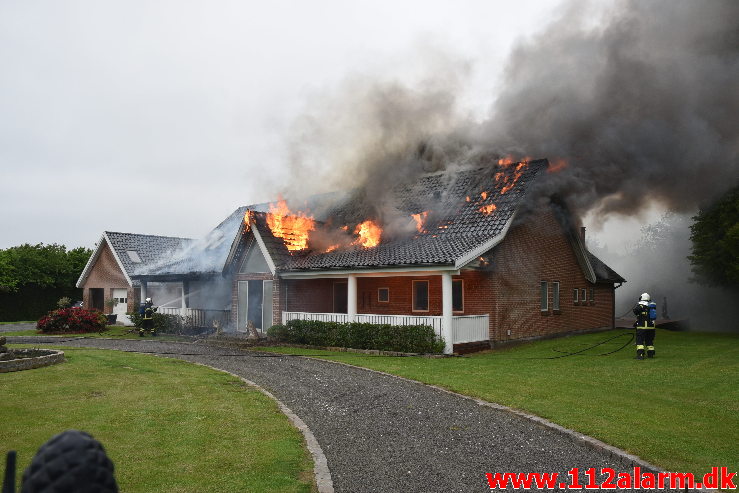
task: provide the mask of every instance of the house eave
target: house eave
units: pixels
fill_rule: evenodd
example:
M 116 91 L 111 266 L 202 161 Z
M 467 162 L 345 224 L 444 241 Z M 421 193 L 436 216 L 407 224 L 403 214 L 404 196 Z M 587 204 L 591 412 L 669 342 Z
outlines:
M 500 233 L 494 237 L 457 259 L 454 265 L 456 269 L 460 269 L 490 250 L 499 244 L 506 236 L 517 214 L 513 213 Z
M 437 275 L 451 271 L 451 275 L 460 275 L 460 270 L 449 264 L 447 265 L 412 265 L 406 266 L 353 269 L 334 269 L 303 271 L 288 271 L 279 273 L 279 277 L 285 279 L 337 278 L 344 278 L 349 276 L 364 277 L 391 277 L 414 276 Z
M 104 241 L 108 245 L 117 264 L 120 270 L 123 274 L 127 282 L 129 287 L 133 287 L 133 281 L 127 272 L 106 232 L 104 232 L 99 242 L 95 251 L 88 261 L 79 278 L 76 284 L 76 288 L 82 288 L 87 280 L 93 267 L 99 258 L 103 248 L 104 248 Z

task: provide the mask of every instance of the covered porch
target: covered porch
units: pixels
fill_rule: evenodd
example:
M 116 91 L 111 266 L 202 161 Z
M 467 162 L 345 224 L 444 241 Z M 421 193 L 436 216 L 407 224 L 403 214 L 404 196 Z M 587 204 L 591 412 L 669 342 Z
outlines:
M 474 315 L 452 316 L 450 329 L 445 330 L 443 316 L 386 315 L 378 314 L 356 314 L 352 319 L 347 313 L 320 313 L 298 312 L 282 312 L 283 321 L 294 320 L 312 320 L 338 322 L 342 323 L 353 322 L 379 324 L 386 324 L 399 326 L 408 325 L 428 325 L 432 327 L 437 335 L 448 340 L 447 334 L 451 333 L 452 344 L 461 344 L 484 341 L 488 340 L 489 315 Z
M 445 343 L 444 353 L 451 354 L 461 346 L 490 341 L 490 309 L 483 309 L 477 298 L 480 294 L 475 287 L 482 282 L 478 274 L 449 269 L 408 267 L 391 269 L 386 268 L 381 271 L 358 271 L 307 273 L 286 273 L 281 276 L 286 281 L 280 294 L 285 298 L 275 315 L 279 314 L 283 324 L 294 319 L 342 322 L 355 322 L 396 325 L 429 325 Z M 465 292 L 469 299 L 465 306 Z

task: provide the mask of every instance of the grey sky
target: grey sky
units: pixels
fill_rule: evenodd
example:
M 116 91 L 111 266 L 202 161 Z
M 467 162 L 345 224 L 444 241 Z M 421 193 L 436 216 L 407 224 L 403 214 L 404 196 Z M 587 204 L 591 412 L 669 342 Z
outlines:
M 286 139 L 292 124 L 314 96 L 328 94 L 348 76 L 405 80 L 426 69 L 424 58 L 440 52 L 470 63 L 471 73 L 460 99 L 475 113 L 488 110 L 502 66 L 514 40 L 541 25 L 555 7 L 555 1 L 412 1 L 213 2 L 157 1 L 57 1 L 3 0 L 0 9 L 0 249 L 27 242 L 61 243 L 70 246 L 92 246 L 103 230 L 196 237 L 205 233 L 239 205 L 270 199 L 287 163 Z

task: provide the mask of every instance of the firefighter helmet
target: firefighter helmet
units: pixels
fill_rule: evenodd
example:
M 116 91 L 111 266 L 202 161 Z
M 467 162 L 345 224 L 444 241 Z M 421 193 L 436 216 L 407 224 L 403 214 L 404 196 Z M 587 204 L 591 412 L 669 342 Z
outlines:
M 150 298 L 146 298 L 145 302 L 148 303 L 152 303 L 152 299 Z
M 645 292 L 646 293 L 641 294 L 640 299 L 640 301 L 645 301 L 647 302 L 651 301 L 651 298 L 649 294 Z

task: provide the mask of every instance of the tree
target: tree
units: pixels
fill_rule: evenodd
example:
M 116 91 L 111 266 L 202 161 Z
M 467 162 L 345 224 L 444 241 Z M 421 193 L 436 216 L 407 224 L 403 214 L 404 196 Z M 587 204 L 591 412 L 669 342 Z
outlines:
M 34 245 L 25 244 L 0 251 L 0 289 L 6 292 L 11 291 L 17 291 L 21 286 L 33 284 L 43 288 L 60 288 L 73 287 L 82 270 L 92 253 L 90 249 L 80 247 L 67 251 L 65 246 L 56 244 L 46 245 L 40 244 Z
M 696 281 L 704 285 L 739 289 L 739 185 L 725 193 L 717 202 L 705 209 L 701 209 L 697 215 L 693 217 L 695 222 L 691 227 L 692 254 L 689 258 Z

